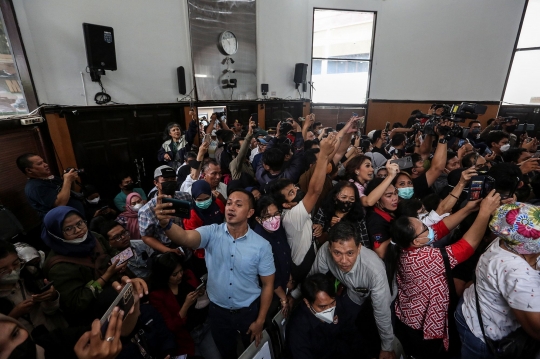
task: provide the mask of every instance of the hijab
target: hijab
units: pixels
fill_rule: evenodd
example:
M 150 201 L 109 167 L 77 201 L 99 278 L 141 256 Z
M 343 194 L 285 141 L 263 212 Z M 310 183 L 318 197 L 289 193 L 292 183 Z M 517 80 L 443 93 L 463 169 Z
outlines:
M 126 210 L 119 215 L 122 216 L 126 219 L 126 228 L 129 232 L 132 239 L 141 239 L 139 228 L 138 217 L 138 212 L 131 208 L 131 200 L 134 196 L 142 199 L 141 195 L 136 192 L 131 192 L 126 198 L 125 206 Z
M 68 215 L 74 213 L 84 219 L 83 215 L 73 207 L 65 206 L 60 206 L 52 209 L 44 216 L 41 238 L 55 253 L 66 256 L 80 257 L 84 257 L 93 253 L 93 250 L 96 244 L 96 239 L 91 231 L 88 229 L 87 239 L 79 244 L 72 244 L 63 242 L 64 236 L 62 228 L 63 223 Z
M 219 224 L 223 223 L 224 216 L 212 195 L 211 188 L 207 182 L 203 180 L 199 180 L 194 182 L 191 189 L 192 199 L 192 206 L 198 217 L 203 221 L 203 225 Z M 196 198 L 202 194 L 208 194 L 212 200 L 212 204 L 206 209 L 202 209 L 196 206 L 195 201 Z
M 514 250 L 518 253 L 523 255 L 528 254 L 535 254 L 540 253 L 540 207 L 525 203 L 515 203 L 502 205 L 496 211 L 489 225 L 494 234 L 503 239 L 506 245 Z

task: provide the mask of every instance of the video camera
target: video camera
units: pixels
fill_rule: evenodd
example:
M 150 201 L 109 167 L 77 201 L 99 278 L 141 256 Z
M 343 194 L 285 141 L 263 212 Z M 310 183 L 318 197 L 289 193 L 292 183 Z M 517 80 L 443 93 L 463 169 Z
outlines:
M 461 127 L 456 123 L 465 122 L 466 119 L 477 119 L 478 115 L 486 113 L 487 106 L 464 102 L 459 105 L 442 104 L 437 106 L 444 109 L 440 115 L 431 115 L 420 113 L 416 115 L 418 119 L 412 127 L 415 135 L 419 131 L 421 131 L 427 135 L 436 135 L 435 126 L 439 125 L 441 121 L 448 120 L 454 122 L 454 126 L 439 126 L 439 132 L 447 137 L 452 137 L 465 138 L 468 133 L 468 129 Z

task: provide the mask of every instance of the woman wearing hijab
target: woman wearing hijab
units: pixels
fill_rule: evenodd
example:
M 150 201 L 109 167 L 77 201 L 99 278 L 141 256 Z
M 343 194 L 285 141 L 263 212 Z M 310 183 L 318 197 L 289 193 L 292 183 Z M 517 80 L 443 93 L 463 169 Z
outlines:
M 292 262 L 291 255 L 291 249 L 288 243 L 285 230 L 281 224 L 281 213 L 278 208 L 276 200 L 270 196 L 264 196 L 257 202 L 256 215 L 253 228 L 253 231 L 268 241 L 271 245 L 274 258 L 274 262 L 276 270 L 274 282 L 274 294 L 269 313 L 274 313 L 280 303 L 283 316 L 287 318 L 295 301 L 288 294 L 290 290 L 294 289 L 291 273 L 291 266 Z
M 147 202 L 142 199 L 141 195 L 135 192 L 133 192 L 126 197 L 125 208 L 127 209 L 119 215 L 116 221 L 122 224 L 128 231 L 132 239 L 140 239 L 141 237 L 139 229 L 138 216 L 138 210 Z
M 60 294 L 60 305 L 64 312 L 66 318 L 71 325 L 83 325 L 91 323 L 92 319 L 91 315 L 93 307 L 96 303 L 96 299 L 103 289 L 119 278 L 118 274 L 124 271 L 127 262 L 117 266 L 117 261 L 110 263 L 113 252 L 107 241 L 100 235 L 88 230 L 87 225 L 80 212 L 70 206 L 59 206 L 48 212 L 44 218 L 44 223 L 41 236 L 43 241 L 52 249 L 44 263 L 44 270 L 48 280 L 53 281 L 56 289 Z
M 196 180 L 191 187 L 192 201 L 191 215 L 189 219 L 184 219 L 183 222 L 185 230 L 194 230 L 202 226 L 214 224 L 221 224 L 224 220 L 224 214 L 225 204 L 218 198 L 213 196 L 211 189 L 210 184 L 204 180 Z M 197 276 L 207 273 L 206 266 L 204 260 L 205 253 L 203 249 L 198 249 L 194 251 L 193 262 L 193 270 Z
M 457 327 L 462 343 L 461 358 L 466 359 L 490 359 L 495 357 L 487 343 L 498 341 L 514 333 L 529 338 L 527 342 L 523 341 L 522 345 L 533 353 L 515 353 L 512 357 L 525 359 L 534 357 L 534 352 L 539 349 L 540 335 L 540 296 L 537 291 L 540 286 L 539 264 L 540 252 L 540 207 L 524 203 L 515 203 L 502 205 L 495 213 L 489 226 L 496 238 L 481 256 L 475 271 L 476 277 L 475 283 L 466 289 L 455 313 Z M 478 317 L 481 312 L 481 323 Z

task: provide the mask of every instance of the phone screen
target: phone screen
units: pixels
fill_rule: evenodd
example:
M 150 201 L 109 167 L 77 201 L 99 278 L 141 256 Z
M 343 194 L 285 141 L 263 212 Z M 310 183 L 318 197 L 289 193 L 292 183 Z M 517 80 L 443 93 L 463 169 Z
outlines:
M 114 263 L 118 258 L 119 260 L 119 262 L 117 263 L 117 267 L 118 266 L 122 264 L 128 260 L 134 256 L 132 255 L 134 255 L 131 247 L 128 247 L 128 248 L 124 250 L 117 255 L 111 258 L 111 263 Z
M 166 197 L 162 199 L 163 204 L 164 203 L 172 203 L 173 205 L 172 207 L 175 211 L 174 216 L 182 218 L 186 218 L 189 219 L 191 215 L 191 206 L 190 202 L 185 201 L 172 198 L 168 198 Z
M 126 285 L 120 292 L 106 312 L 100 320 L 101 332 L 104 337 L 109 324 L 109 318 L 114 308 L 118 306 L 120 310 L 124 310 L 124 320 L 134 303 L 134 297 L 133 288 L 131 283 L 127 283 Z

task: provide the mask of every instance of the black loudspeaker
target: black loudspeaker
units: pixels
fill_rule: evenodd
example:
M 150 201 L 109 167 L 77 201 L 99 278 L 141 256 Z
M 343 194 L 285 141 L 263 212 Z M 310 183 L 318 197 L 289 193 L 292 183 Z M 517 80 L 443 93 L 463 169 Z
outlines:
M 264 96 L 265 95 L 267 94 L 269 89 L 269 85 L 267 84 L 261 84 L 261 92 Z
M 179 93 L 185 95 L 186 93 L 186 86 L 185 75 L 185 71 L 183 66 L 181 66 L 177 68 L 177 73 L 178 83 Z
M 308 64 L 301 63 L 297 63 L 295 66 L 294 81 L 297 85 L 306 81 L 307 70 Z
M 115 51 L 114 32 L 112 27 L 98 25 L 86 23 L 83 23 L 83 28 L 88 66 L 91 70 L 117 70 L 117 65 Z

